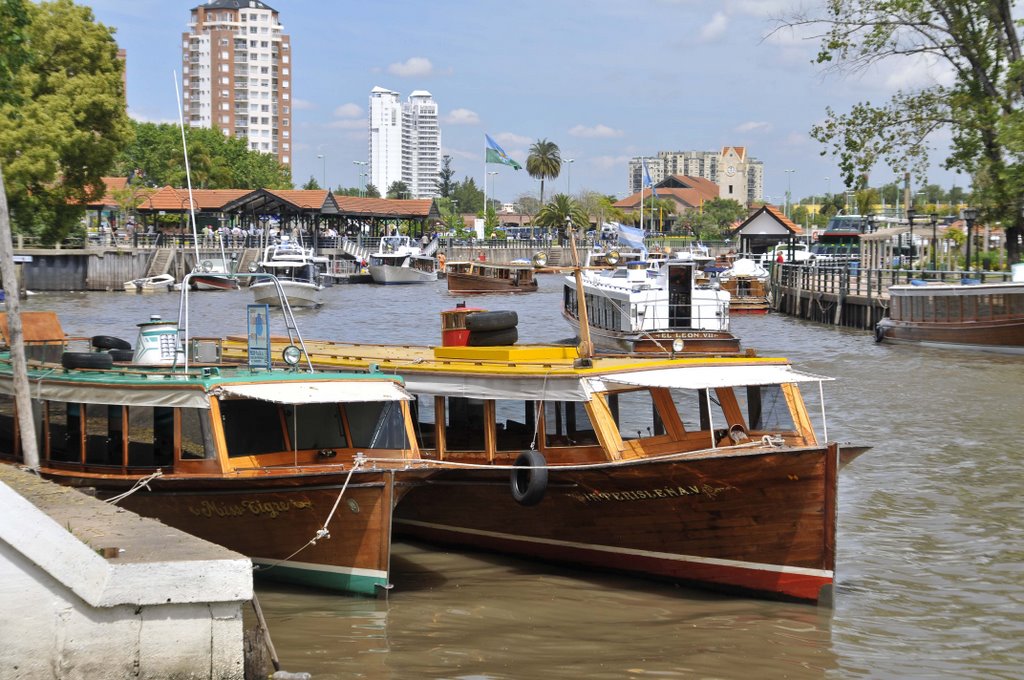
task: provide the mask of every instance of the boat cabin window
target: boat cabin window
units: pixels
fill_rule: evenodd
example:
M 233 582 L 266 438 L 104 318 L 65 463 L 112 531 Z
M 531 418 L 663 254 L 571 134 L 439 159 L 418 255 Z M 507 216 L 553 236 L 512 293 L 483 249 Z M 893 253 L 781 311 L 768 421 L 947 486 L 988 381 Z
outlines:
M 128 411 L 128 467 L 158 467 L 171 466 L 173 462 L 174 442 L 174 408 L 168 407 L 129 406 Z
M 620 436 L 623 440 L 638 439 L 666 434 L 665 428 L 649 389 L 643 389 L 611 393 L 607 395 L 608 404 L 614 420 L 618 426 Z
M 119 405 L 88 404 L 84 406 L 86 414 L 86 454 L 85 461 L 86 465 L 123 466 L 124 424 L 124 407 Z
M 411 408 L 417 443 L 421 449 L 436 449 L 436 421 L 433 395 L 415 395 L 415 399 L 411 404 Z
M 448 397 L 445 401 L 445 447 L 447 451 L 485 451 L 485 401 L 481 399 L 458 397 Z
M 245 399 L 221 399 L 220 404 L 221 417 L 229 457 L 256 455 L 284 451 L 288 450 L 281 425 L 281 418 L 277 404 L 265 401 Z
M 545 447 L 565 447 L 597 444 L 598 441 L 594 427 L 586 410 L 584 402 L 555 402 L 549 401 L 544 403 L 544 431 Z
M 331 403 L 306 404 L 300 407 L 290 404 L 284 405 L 283 409 L 289 440 L 295 448 L 301 450 L 335 448 L 345 448 L 347 444 L 340 410 L 337 404 Z
M 0 396 L 0 456 L 8 457 L 14 457 L 19 448 L 16 439 L 17 433 L 14 400 L 13 396 L 4 394 Z
M 63 462 L 81 462 L 81 405 L 62 402 L 47 402 L 47 448 L 49 460 Z
M 495 400 L 495 417 L 496 451 L 517 451 L 533 448 L 536 425 L 536 402 L 532 401 L 500 400 Z
M 181 459 L 188 460 L 211 459 L 215 457 L 215 447 L 209 425 L 209 413 L 208 409 L 182 408 L 179 410 L 181 421 Z
M 401 403 L 396 401 L 386 401 L 384 402 L 353 402 L 345 405 L 345 409 L 352 441 L 350 446 L 361 449 L 408 449 L 409 444 L 405 427 L 405 419 Z
M 729 423 L 716 390 L 711 391 L 711 409 L 708 408 L 707 390 L 672 389 L 671 394 L 684 428 L 688 432 L 707 431 L 713 428 L 726 428 L 735 423 Z
M 740 408 L 746 419 L 746 427 L 748 431 L 786 432 L 795 431 L 796 429 L 788 403 L 780 385 L 765 385 L 763 386 L 752 386 L 734 388 L 734 392 Z

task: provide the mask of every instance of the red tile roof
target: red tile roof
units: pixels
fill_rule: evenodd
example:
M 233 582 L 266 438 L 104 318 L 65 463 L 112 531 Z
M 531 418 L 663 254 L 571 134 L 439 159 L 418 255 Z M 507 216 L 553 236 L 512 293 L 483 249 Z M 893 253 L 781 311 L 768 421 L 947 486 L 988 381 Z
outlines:
M 764 204 L 754 211 L 744 220 L 733 229 L 734 234 L 740 232 L 748 224 L 762 214 L 767 214 L 778 222 L 794 234 L 803 234 L 803 229 L 798 225 L 785 216 L 784 212 L 775 205 Z

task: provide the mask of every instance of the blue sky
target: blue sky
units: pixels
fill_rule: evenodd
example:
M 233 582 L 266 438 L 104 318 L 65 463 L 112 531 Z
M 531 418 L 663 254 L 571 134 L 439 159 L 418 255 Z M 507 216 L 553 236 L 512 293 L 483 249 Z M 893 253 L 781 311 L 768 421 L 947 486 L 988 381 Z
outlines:
M 854 101 L 880 102 L 897 89 L 928 83 L 944 75 L 919 63 L 897 63 L 854 77 L 827 76 L 812 61 L 818 42 L 785 32 L 770 35 L 774 17 L 799 4 L 794 0 L 458 0 L 369 2 L 297 0 L 269 0 L 291 38 L 293 57 L 293 179 L 298 187 L 312 175 L 333 185 L 355 186 L 368 151 L 367 115 L 369 91 L 378 85 L 408 96 L 413 90 L 428 89 L 440 107 L 443 153 L 452 155 L 457 180 L 471 175 L 482 186 L 485 131 L 523 165 L 530 145 L 541 137 L 557 143 L 572 169 L 546 184 L 544 193 L 591 190 L 623 197 L 626 193 L 626 169 L 629 158 L 665 150 L 716 150 L 724 146 L 742 146 L 765 163 L 765 195 L 780 205 L 789 186 L 794 199 L 843 188 L 835 162 L 809 137 L 809 128 L 824 117 L 826 105 L 845 112 Z M 173 74 L 180 71 L 180 34 L 187 30 L 190 9 L 202 3 L 177 3 L 164 0 L 97 0 L 90 3 L 99 21 L 117 29 L 116 38 L 128 54 L 128 112 L 139 121 L 177 122 Z M 491 195 L 507 202 L 540 188 L 523 170 L 489 164 Z M 927 180 L 945 186 L 968 186 L 967 178 L 935 169 Z M 871 173 L 872 186 L 895 180 L 898 174 L 882 167 Z

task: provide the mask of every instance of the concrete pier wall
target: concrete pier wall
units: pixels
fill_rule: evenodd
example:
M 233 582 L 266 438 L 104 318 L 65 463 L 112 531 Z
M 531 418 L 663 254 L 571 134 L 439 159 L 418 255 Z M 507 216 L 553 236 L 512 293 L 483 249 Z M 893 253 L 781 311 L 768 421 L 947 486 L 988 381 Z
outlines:
M 0 678 L 92 680 L 199 678 L 242 679 L 244 675 L 242 606 L 253 598 L 251 564 L 247 558 L 154 521 L 146 519 L 7 465 L 0 465 L 0 609 Z

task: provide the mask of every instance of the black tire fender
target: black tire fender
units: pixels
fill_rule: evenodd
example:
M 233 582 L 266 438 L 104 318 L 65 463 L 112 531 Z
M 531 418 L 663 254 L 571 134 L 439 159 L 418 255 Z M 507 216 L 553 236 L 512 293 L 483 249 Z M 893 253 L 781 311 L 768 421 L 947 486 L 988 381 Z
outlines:
M 499 346 L 512 345 L 516 343 L 518 339 L 518 332 L 516 327 L 485 331 L 470 331 L 468 339 L 468 345 L 477 347 L 486 346 Z
M 84 368 L 89 369 L 107 369 L 111 368 L 113 364 L 113 360 L 110 354 L 106 352 L 63 352 L 61 359 L 61 366 L 68 369 Z
M 548 470 L 545 457 L 539 451 L 531 450 L 524 450 L 517 457 L 514 463 L 510 478 L 511 492 L 514 500 L 522 506 L 532 506 L 538 504 L 544 497 L 548 484 Z
M 130 349 L 111 349 L 107 351 L 111 356 L 113 361 L 118 362 L 131 362 L 134 358 L 134 351 Z
M 466 328 L 471 331 L 493 331 L 507 329 L 516 327 L 518 323 L 518 316 L 516 311 L 512 310 L 504 311 L 474 312 L 466 315 Z
M 884 338 L 884 330 L 880 324 L 876 324 L 874 332 L 874 338 L 877 343 L 881 343 Z
M 103 335 L 96 335 L 91 338 L 91 343 L 94 348 L 106 350 L 112 349 L 127 350 L 131 350 L 131 344 L 124 340 L 116 337 Z

